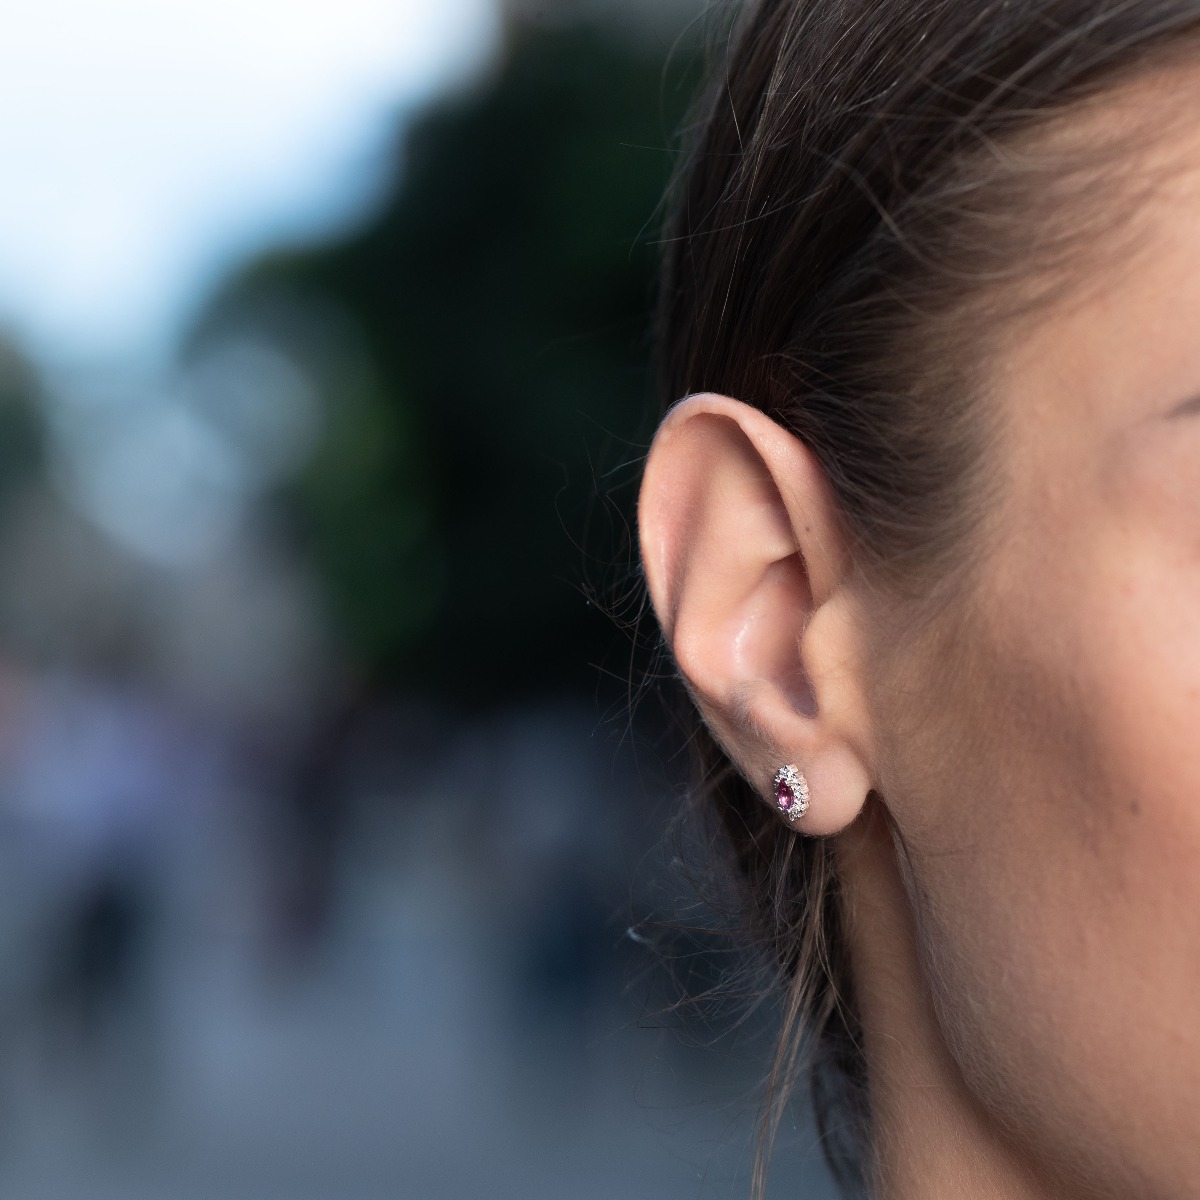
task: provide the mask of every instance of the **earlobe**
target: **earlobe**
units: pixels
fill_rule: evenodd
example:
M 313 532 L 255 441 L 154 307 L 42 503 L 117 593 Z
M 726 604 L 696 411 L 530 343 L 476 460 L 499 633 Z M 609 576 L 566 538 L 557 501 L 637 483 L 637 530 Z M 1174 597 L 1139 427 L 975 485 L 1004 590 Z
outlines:
M 802 832 L 831 835 L 850 823 L 861 808 L 871 784 L 870 742 L 860 648 L 864 643 L 861 608 L 849 583 L 848 561 L 834 502 L 817 460 L 800 440 L 756 409 L 722 396 L 692 396 L 671 410 L 660 429 L 648 458 L 639 505 L 639 527 L 644 567 L 651 598 L 680 670 L 712 732 L 769 804 L 775 805 L 775 774 L 788 763 L 804 773 L 810 792 L 809 808 L 792 822 Z

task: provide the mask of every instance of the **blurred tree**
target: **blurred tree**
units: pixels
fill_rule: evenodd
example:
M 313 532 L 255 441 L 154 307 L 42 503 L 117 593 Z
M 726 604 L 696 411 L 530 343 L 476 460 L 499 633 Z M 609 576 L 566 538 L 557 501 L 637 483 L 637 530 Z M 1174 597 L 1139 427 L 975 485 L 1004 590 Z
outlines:
M 0 335 L 0 511 L 6 507 L 15 486 L 41 475 L 45 466 L 45 443 L 42 404 L 42 385 L 33 367 L 14 341 Z
M 502 63 L 481 87 L 437 105 L 415 123 L 400 148 L 395 193 L 369 225 L 334 245 L 269 255 L 240 274 L 216 299 L 193 339 L 197 347 L 231 329 L 262 327 L 320 379 L 328 408 L 322 443 L 287 495 L 348 642 L 377 683 L 395 681 L 477 703 L 548 686 L 589 686 L 614 639 L 611 623 L 587 604 L 588 580 L 607 584 L 622 557 L 618 511 L 595 498 L 600 472 L 638 459 L 654 414 L 648 367 L 656 207 L 671 165 L 667 148 L 688 96 L 692 62 L 682 55 L 668 68 L 666 46 L 597 26 L 538 27 L 514 24 Z M 341 312 L 357 330 L 366 366 L 337 372 L 314 350 L 321 333 L 281 314 L 307 305 L 310 312 Z M 626 499 L 635 470 L 624 471 Z

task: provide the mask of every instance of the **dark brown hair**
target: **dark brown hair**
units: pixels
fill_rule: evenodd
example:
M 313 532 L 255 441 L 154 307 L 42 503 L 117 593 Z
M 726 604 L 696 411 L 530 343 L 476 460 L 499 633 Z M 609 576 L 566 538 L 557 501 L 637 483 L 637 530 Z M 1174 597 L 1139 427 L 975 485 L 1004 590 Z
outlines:
M 695 107 L 668 202 L 658 326 L 662 389 L 667 404 L 697 391 L 720 391 L 761 408 L 809 444 L 831 481 L 858 569 L 901 598 L 919 603 L 955 577 L 987 512 L 987 363 L 1016 321 L 1052 290 L 1065 265 L 1116 236 L 1113 204 L 1128 138 L 1055 139 L 1051 134 L 1104 95 L 1196 45 L 1200 0 L 757 0 L 736 7 L 732 29 Z M 788 1092 L 807 1064 L 828 1158 L 842 1183 L 861 1188 L 869 1149 L 868 1070 L 860 1051 L 851 977 L 842 938 L 831 844 L 794 836 L 773 814 L 702 727 L 696 728 L 700 794 L 724 831 L 752 932 L 776 965 L 789 996 L 766 1102 L 755 1190 Z

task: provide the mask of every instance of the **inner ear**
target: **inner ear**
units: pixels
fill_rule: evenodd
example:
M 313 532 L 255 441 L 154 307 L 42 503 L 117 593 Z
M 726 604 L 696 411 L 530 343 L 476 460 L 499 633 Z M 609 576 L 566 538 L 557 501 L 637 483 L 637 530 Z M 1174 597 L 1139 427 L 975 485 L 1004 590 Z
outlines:
M 749 657 L 756 661 L 764 677 L 772 677 L 789 705 L 798 715 L 811 718 L 817 716 L 817 701 L 811 681 L 804 666 L 801 647 L 804 630 L 812 604 L 811 590 L 802 558 L 798 553 L 770 564 L 764 571 L 760 591 L 764 602 L 762 619 L 753 630 L 747 628 L 747 635 L 758 642 Z M 791 607 L 798 617 L 795 623 L 778 620 L 779 612 L 786 607 Z M 748 660 L 745 667 L 753 669 L 755 663 Z

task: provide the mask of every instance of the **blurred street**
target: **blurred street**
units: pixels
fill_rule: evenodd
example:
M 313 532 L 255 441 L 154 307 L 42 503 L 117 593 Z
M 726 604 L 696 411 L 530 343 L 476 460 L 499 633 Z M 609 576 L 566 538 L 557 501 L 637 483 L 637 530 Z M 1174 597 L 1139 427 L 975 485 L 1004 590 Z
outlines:
M 305 957 L 289 959 L 254 916 L 245 855 L 234 829 L 195 819 L 159 880 L 160 916 L 133 964 L 86 1026 L 9 997 L 0 1146 L 0 1194 L 33 1200 L 272 1199 L 541 1197 L 679 1200 L 744 1194 L 755 1082 L 747 1054 L 701 1045 L 648 1010 L 643 974 L 609 914 L 567 913 L 573 955 L 565 959 L 521 907 L 552 882 L 553 862 L 568 856 L 571 821 L 605 801 L 605 787 L 595 786 L 555 828 L 534 829 L 540 852 L 522 851 L 519 862 L 483 864 L 463 836 L 474 824 L 522 822 L 519 804 L 554 806 L 564 794 L 554 770 L 596 779 L 598 753 L 589 745 L 587 713 L 541 711 L 460 735 L 426 775 L 421 797 L 402 818 L 363 795 L 364 820 L 351 837 L 340 866 L 348 885 L 331 912 L 328 938 Z M 35 883 L 41 868 L 9 840 L 3 872 L 4 944 L 31 946 L 36 928 L 51 927 L 52 889 Z M 781 1145 L 771 1195 L 832 1197 L 809 1132 L 801 1130 Z M 490 802 L 461 783 L 479 752 L 506 759 L 521 776 L 503 778 Z M 495 890 L 506 870 L 525 877 L 525 897 Z M 563 903 L 561 887 L 543 898 Z

